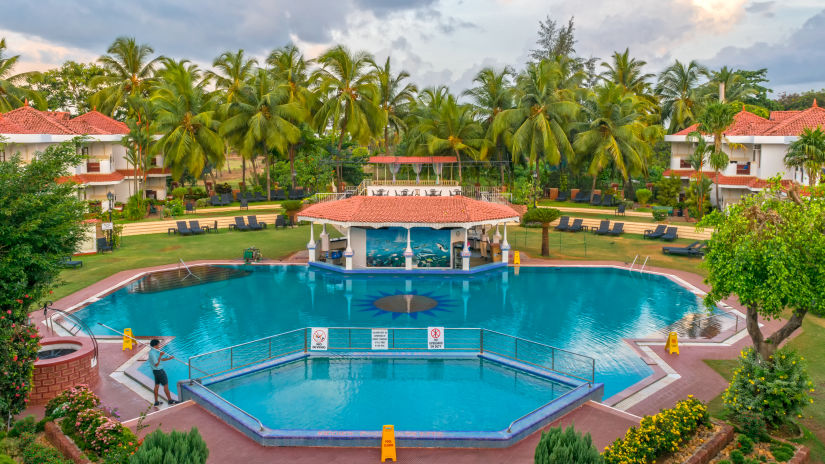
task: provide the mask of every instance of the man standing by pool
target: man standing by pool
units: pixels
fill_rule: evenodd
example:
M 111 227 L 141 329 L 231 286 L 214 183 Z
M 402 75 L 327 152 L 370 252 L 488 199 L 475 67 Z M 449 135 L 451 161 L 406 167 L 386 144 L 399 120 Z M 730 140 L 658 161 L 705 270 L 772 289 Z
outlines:
M 149 353 L 148 362 L 152 370 L 155 384 L 154 387 L 154 406 L 159 406 L 162 404 L 158 398 L 159 386 L 163 386 L 169 406 L 180 403 L 172 398 L 168 386 L 168 378 L 166 372 L 161 366 L 161 362 L 173 359 L 172 356 L 163 357 L 164 353 L 158 347 L 161 342 L 157 339 L 153 339 L 150 343 L 151 348 Z

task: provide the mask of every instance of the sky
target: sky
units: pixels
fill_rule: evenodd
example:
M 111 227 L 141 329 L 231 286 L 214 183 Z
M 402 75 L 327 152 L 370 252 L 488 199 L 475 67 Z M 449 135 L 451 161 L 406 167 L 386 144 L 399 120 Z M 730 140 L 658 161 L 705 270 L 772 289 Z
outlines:
M 536 40 L 539 21 L 549 16 L 563 24 L 572 16 L 575 20 L 578 55 L 606 59 L 614 52 L 629 48 L 632 56 L 647 61 L 647 70 L 656 74 L 676 59 L 687 61 L 694 59 L 715 69 L 724 65 L 745 69 L 767 68 L 774 94 L 825 88 L 825 1 L 817 0 L 553 0 L 246 0 L 235 6 L 223 0 L 143 0 L 135 2 L 104 0 L 4 0 L 0 22 L 0 37 L 6 37 L 8 53 L 21 55 L 17 72 L 49 69 L 67 60 L 90 61 L 97 59 L 117 36 L 131 36 L 152 46 L 157 53 L 176 58 L 187 58 L 206 67 L 223 51 L 241 48 L 254 56 L 265 57 L 269 50 L 293 42 L 309 57 L 315 57 L 333 44 L 343 44 L 352 49 L 369 51 L 380 61 L 391 55 L 394 70 L 406 69 L 419 87 L 445 84 L 457 93 L 471 86 L 474 75 L 485 66 L 522 68 Z

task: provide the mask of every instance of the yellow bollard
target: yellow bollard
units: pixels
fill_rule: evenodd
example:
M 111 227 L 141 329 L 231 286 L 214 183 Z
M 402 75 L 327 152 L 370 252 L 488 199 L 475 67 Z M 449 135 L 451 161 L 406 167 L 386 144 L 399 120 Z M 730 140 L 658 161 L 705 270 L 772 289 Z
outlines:
M 665 347 L 665 351 L 669 354 L 675 354 L 679 355 L 678 336 L 677 332 L 673 331 L 669 333 L 667 341 Z
M 125 351 L 127 349 L 132 350 L 134 345 L 133 346 L 134 341 L 132 337 L 133 336 L 131 328 L 125 328 L 124 331 L 123 342 L 122 347 L 122 351 Z
M 513 264 L 516 265 L 520 265 L 520 252 L 517 250 L 515 250 L 514 253 L 514 259 Z
M 394 432 L 394 425 L 383 425 L 382 438 L 381 461 L 382 463 L 389 459 L 393 462 L 397 462 Z

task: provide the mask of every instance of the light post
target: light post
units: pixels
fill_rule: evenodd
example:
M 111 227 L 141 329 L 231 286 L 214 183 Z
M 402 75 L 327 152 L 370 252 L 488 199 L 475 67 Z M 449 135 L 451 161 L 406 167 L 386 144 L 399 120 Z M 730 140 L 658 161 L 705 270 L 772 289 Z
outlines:
M 112 212 L 114 205 L 114 195 L 110 190 L 107 195 L 109 210 L 109 220 L 110 228 L 112 225 Z M 108 231 L 108 243 L 110 247 L 113 247 L 113 231 L 111 227 Z

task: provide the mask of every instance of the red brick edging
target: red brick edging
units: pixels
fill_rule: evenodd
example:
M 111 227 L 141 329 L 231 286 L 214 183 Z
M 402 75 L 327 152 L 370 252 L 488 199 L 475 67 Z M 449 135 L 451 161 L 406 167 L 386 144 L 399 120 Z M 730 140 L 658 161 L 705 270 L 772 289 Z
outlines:
M 93 385 L 97 383 L 98 377 L 98 363 L 94 363 L 95 351 L 91 340 L 83 337 L 48 337 L 41 340 L 41 346 L 46 348 L 50 345 L 71 344 L 79 347 L 74 353 L 52 359 L 37 360 L 34 364 L 34 370 L 32 383 L 33 387 L 29 397 L 32 404 L 44 404 L 61 392 L 79 384 Z
M 87 459 L 75 443 L 63 433 L 59 426 L 54 421 L 50 421 L 45 424 L 44 434 L 47 440 L 68 459 L 72 461 L 76 464 L 91 464 L 91 461 Z
M 734 430 L 732 426 L 722 422 L 722 429 L 699 447 L 690 458 L 685 461 L 685 464 L 705 464 L 709 462 L 721 452 L 734 438 Z

